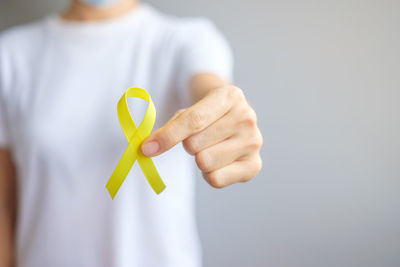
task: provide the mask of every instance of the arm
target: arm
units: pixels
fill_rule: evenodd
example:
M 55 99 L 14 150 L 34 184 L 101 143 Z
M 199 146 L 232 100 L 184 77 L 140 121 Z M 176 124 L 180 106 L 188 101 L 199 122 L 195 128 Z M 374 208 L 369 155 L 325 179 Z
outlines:
M 14 230 L 16 214 L 16 175 L 14 166 L 12 162 L 10 153 L 6 150 L 0 148 L 0 238 L 0 266 L 11 267 L 14 263 L 13 249 L 14 245 Z
M 142 146 L 143 154 L 150 157 L 160 155 L 181 141 L 188 152 L 195 156 L 196 162 L 206 181 L 215 188 L 221 188 L 239 182 L 244 182 L 253 178 L 261 169 L 262 163 L 259 152 L 262 145 L 262 137 L 257 125 L 256 114 L 246 100 L 242 90 L 223 81 L 220 77 L 210 74 L 198 74 L 191 79 L 191 95 L 194 104 L 189 108 L 179 111 L 162 127 L 149 136 Z

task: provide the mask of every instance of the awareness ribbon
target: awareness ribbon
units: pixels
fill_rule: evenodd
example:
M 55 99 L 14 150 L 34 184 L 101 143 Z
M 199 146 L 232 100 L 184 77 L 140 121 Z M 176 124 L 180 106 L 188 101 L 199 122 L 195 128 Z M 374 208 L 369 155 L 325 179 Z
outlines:
M 128 174 L 134 163 L 137 160 L 146 178 L 150 185 L 157 194 L 161 193 L 165 189 L 165 185 L 158 173 L 152 159 L 143 155 L 140 148 L 142 143 L 150 134 L 154 125 L 156 116 L 156 109 L 147 91 L 141 88 L 133 87 L 127 90 L 118 102 L 117 108 L 119 121 L 122 129 L 129 143 L 127 148 L 118 164 L 107 183 L 106 186 L 113 200 L 120 187 Z M 143 119 L 139 127 L 136 127 L 129 110 L 127 102 L 127 97 L 135 97 L 140 98 L 148 102 L 148 106 Z

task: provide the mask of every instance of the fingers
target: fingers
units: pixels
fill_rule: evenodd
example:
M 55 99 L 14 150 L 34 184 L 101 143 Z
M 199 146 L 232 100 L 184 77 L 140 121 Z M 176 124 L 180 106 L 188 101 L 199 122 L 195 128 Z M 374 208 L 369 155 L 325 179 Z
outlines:
M 177 111 L 176 111 L 174 115 L 170 118 L 170 121 L 174 120 L 185 111 L 185 109 L 181 109 Z
M 194 155 L 203 150 L 211 146 L 221 142 L 231 137 L 236 133 L 237 129 L 240 125 L 235 121 L 231 113 L 229 113 L 224 116 L 202 131 L 191 136 L 183 140 L 184 147 L 189 154 Z
M 226 140 L 201 151 L 195 155 L 195 159 L 197 164 L 199 168 L 202 172 L 211 172 L 218 169 L 226 166 L 240 158 L 248 155 L 252 153 L 252 151 L 258 151 L 261 146 L 261 136 L 257 134 L 252 135 L 254 136 L 238 136 L 230 138 Z
M 240 89 L 230 89 L 235 87 L 220 88 L 212 91 L 205 97 L 194 105 L 185 110 L 179 114 L 172 120 L 168 122 L 161 128 L 153 133 L 142 145 L 142 151 L 144 155 L 149 157 L 156 156 L 166 151 L 188 137 L 201 131 L 216 121 L 229 111 L 237 98 L 241 97 L 242 94 Z
M 217 170 L 210 172 L 204 172 L 203 175 L 204 179 L 214 188 L 222 188 L 235 183 L 240 182 L 246 182 L 255 176 L 261 170 L 262 166 L 262 161 L 258 153 L 256 153 L 243 160 L 233 162 L 233 163 Z
M 195 156 L 196 163 L 199 169 L 203 172 L 210 172 L 223 167 L 231 163 L 238 158 L 246 154 L 250 150 L 246 145 L 240 144 L 238 139 L 232 138 L 217 144 L 198 153 Z
M 246 109 L 247 104 L 246 103 L 243 108 L 238 105 L 230 110 L 231 111 L 217 121 L 202 131 L 189 137 L 183 141 L 183 144 L 188 153 L 194 155 L 207 148 L 234 136 L 242 135 L 245 140 L 241 140 L 245 143 L 252 140 L 246 140 L 248 136 L 260 134 L 259 132 L 254 111 L 250 109 Z
M 194 155 L 197 164 L 207 182 L 214 187 L 219 188 L 238 182 L 245 182 L 256 176 L 261 168 L 260 150 L 262 145 L 262 136 L 257 124 L 257 117 L 253 108 L 249 105 L 240 89 L 232 86 L 214 90 L 196 104 L 187 109 L 178 111 L 164 126 L 152 134 L 142 145 L 143 154 L 150 157 L 159 155 L 178 143 L 182 141 L 185 148 L 190 154 Z

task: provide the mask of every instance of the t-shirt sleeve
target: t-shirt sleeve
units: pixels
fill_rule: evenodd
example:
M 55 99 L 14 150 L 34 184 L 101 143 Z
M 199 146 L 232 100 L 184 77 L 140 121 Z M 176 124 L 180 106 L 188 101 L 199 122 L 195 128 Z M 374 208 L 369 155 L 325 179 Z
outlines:
M 0 149 L 3 148 L 8 148 L 9 146 L 9 133 L 6 112 L 7 112 L 6 107 L 6 102 L 4 94 L 6 83 L 6 77 L 5 77 L 7 73 L 6 64 L 6 57 L 5 52 L 3 48 L 1 34 L 0 36 Z
M 225 38 L 211 21 L 204 19 L 198 19 L 185 24 L 181 32 L 181 37 L 182 43 L 178 52 L 179 54 L 178 89 L 184 106 L 190 105 L 190 100 L 189 83 L 191 78 L 198 73 L 211 73 L 219 76 L 228 82 L 232 82 L 233 58 L 231 48 Z
M 3 148 L 7 148 L 8 146 L 8 134 L 6 121 L 4 108 L 4 104 L 1 98 L 0 103 L 0 149 Z

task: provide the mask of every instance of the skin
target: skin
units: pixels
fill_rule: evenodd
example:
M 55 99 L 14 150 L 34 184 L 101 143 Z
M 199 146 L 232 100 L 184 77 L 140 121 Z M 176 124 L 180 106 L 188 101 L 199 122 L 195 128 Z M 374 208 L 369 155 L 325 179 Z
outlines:
M 190 89 L 193 105 L 186 109 L 177 111 L 175 115 L 162 127 L 149 136 L 142 145 L 141 149 L 144 155 L 151 157 L 160 155 L 179 143 L 182 142 L 187 152 L 194 156 L 198 167 L 202 172 L 205 179 L 210 185 L 216 188 L 221 188 L 235 183 L 248 181 L 257 175 L 263 165 L 260 156 L 260 149 L 262 145 L 262 136 L 258 127 L 256 114 L 247 101 L 241 89 L 226 82 L 218 76 L 208 73 L 200 73 L 191 78 Z M 14 266 L 13 257 L 14 253 L 13 248 L 17 206 L 16 177 L 16 172 L 10 151 L 0 148 L 0 266 L 10 267 Z M 98 8 L 82 3 L 77 0 L 72 0 L 69 8 L 60 15 L 64 20 L 73 21 L 97 21 L 115 18 L 129 12 L 139 5 L 138 1 L 132 0 L 121 0 L 106 8 Z
M 133 0 L 120 0 L 110 6 L 108 6 L 105 8 L 97 8 L 93 6 L 88 5 L 78 0 L 71 0 L 69 6 L 66 11 L 61 14 L 61 16 L 64 20 L 71 21 L 98 21 L 111 19 L 119 17 L 124 15 L 128 13 L 139 5 L 139 1 Z
M 16 216 L 16 175 L 14 165 L 12 161 L 10 152 L 0 148 L 0 238 L 0 266 L 10 267 L 13 266 L 13 244 Z
M 193 77 L 191 84 L 191 91 L 194 105 L 184 110 L 180 110 L 163 126 L 146 139 L 142 145 L 142 151 L 144 155 L 151 157 L 162 154 L 177 144 L 182 142 L 187 152 L 194 156 L 198 167 L 202 172 L 204 178 L 212 187 L 221 188 L 239 182 L 246 182 L 253 178 L 261 170 L 262 164 L 259 152 L 262 145 L 262 137 L 257 125 L 257 119 L 256 114 L 247 101 L 241 89 L 235 86 L 227 84 L 220 78 L 211 74 L 199 74 Z

